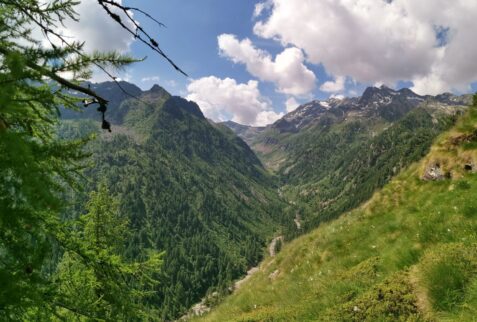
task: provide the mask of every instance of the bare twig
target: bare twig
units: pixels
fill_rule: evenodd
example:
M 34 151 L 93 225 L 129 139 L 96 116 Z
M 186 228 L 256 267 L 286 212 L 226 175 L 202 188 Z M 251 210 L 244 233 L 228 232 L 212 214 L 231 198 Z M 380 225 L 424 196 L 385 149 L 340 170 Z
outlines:
M 130 9 L 134 10 L 138 10 L 139 12 L 144 13 L 143 11 L 135 8 L 126 7 L 114 1 L 110 0 L 98 0 L 98 2 L 110 17 L 118 23 L 121 27 L 127 31 L 137 39 L 154 51 L 156 52 L 169 62 L 176 70 L 186 76 L 188 76 L 185 72 L 174 63 L 164 52 L 159 46 L 158 42 L 147 33 L 131 16 L 129 12 Z M 136 32 L 129 27 L 122 21 L 120 16 L 113 12 L 111 10 L 108 5 L 110 5 L 120 10 L 127 16 L 129 21 L 135 26 Z M 148 15 L 149 18 L 163 26 L 163 24 L 159 22 L 155 19 Z M 144 39 L 143 36 L 147 38 L 148 39 Z

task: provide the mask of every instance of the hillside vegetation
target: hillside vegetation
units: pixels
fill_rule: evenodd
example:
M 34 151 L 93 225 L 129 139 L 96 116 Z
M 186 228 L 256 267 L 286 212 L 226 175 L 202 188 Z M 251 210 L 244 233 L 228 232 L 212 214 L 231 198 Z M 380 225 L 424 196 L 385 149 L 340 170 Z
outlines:
M 243 274 L 262 259 L 266 242 L 271 239 L 285 222 L 293 223 L 292 218 L 282 211 L 287 205 L 279 199 L 275 180 L 263 168 L 259 160 L 246 144 L 228 129 L 211 124 L 204 116 L 196 104 L 177 97 L 172 97 L 161 88 L 155 87 L 141 95 L 140 100 L 125 100 L 119 103 L 114 112 L 109 115 L 114 124 L 112 134 L 102 134 L 98 140 L 91 142 L 88 148 L 92 155 L 91 167 L 86 171 L 85 192 L 95 190 L 100 182 L 106 183 L 113 197 L 119 200 L 120 214 L 129 219 L 131 232 L 126 247 L 126 256 L 133 259 L 139 257 L 144 249 L 153 249 L 165 252 L 163 265 L 158 277 L 160 283 L 157 289 L 157 294 L 150 299 L 151 304 L 158 307 L 162 319 L 169 320 L 181 316 L 186 310 L 209 292 L 225 292 L 232 281 Z M 64 121 L 61 133 L 69 137 L 83 136 L 95 128 L 91 120 Z M 85 195 L 76 195 L 77 205 L 84 204 Z M 79 214 L 85 210 L 78 206 L 73 213 Z M 73 118 L 90 117 L 86 115 L 72 115 Z
M 212 312 L 198 321 L 436 321 L 473 321 L 477 315 L 477 133 L 477 106 L 473 105 L 451 130 L 439 136 L 426 157 L 401 173 L 363 205 L 334 221 L 322 224 L 319 228 L 285 245 L 276 257 L 266 259 L 260 266 L 260 270 Z

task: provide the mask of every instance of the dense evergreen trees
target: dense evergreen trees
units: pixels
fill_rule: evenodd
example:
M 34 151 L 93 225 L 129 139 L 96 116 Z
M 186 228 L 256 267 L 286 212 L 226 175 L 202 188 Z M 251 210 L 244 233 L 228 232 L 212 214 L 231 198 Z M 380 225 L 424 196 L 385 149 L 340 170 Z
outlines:
M 86 207 L 87 213 L 81 216 L 76 220 L 67 222 L 67 231 L 59 238 L 66 246 L 54 275 L 54 283 L 60 287 L 55 299 L 64 309 L 54 312 L 59 316 L 70 320 L 79 315 L 90 318 L 98 318 L 106 320 L 147 320 L 156 317 L 154 309 L 147 305 L 147 299 L 153 295 L 158 282 L 154 277 L 160 270 L 162 263 L 161 254 L 144 248 L 139 249 L 144 260 L 140 262 L 129 262 L 124 259 L 124 249 L 130 235 L 128 218 L 120 214 L 118 201 L 111 197 L 108 189 L 104 184 L 100 184 L 97 192 L 92 192 Z
M 158 270 L 160 260 L 156 253 L 149 254 L 150 261 L 138 263 L 122 261 L 116 238 L 125 228 L 114 207 L 109 201 L 104 189 L 93 197 L 87 208 L 90 212 L 78 221 L 78 216 L 68 214 L 64 196 L 72 188 L 78 188 L 77 180 L 87 155 L 80 149 L 88 139 L 64 140 L 55 135 L 59 117 L 59 106 L 76 110 L 81 99 L 87 98 L 104 107 L 107 102 L 88 88 L 80 86 L 79 82 L 91 75 L 91 66 L 120 68 L 135 61 L 131 58 L 113 53 L 84 53 L 82 43 L 63 41 L 61 46 L 54 46 L 52 38 L 62 41 L 61 36 L 53 30 L 64 19 L 76 19 L 74 8 L 77 2 L 68 0 L 47 2 L 11 0 L 0 3 L 0 126 L 0 320 L 51 320 L 56 318 L 121 319 L 149 314 L 149 309 L 138 299 L 149 294 L 143 292 L 152 281 L 149 272 Z M 41 41 L 32 37 L 32 28 L 38 28 L 52 42 L 45 48 Z M 93 231 L 108 231 L 114 227 L 116 232 L 114 242 L 110 235 L 97 234 Z M 84 97 L 67 95 L 67 90 L 74 90 Z M 63 78 L 64 74 L 73 75 L 72 79 Z
M 87 190 L 96 190 L 96 182 L 104 180 L 111 193 L 119 202 L 120 213 L 128 217 L 131 236 L 123 253 L 131 260 L 142 260 L 141 249 L 150 248 L 165 252 L 156 295 L 149 299 L 149 303 L 157 306 L 163 319 L 177 318 L 206 294 L 215 291 L 227 293 L 234 279 L 238 278 L 263 257 L 265 243 L 287 222 L 292 223 L 292 218 L 284 214 L 283 209 L 286 205 L 278 198 L 274 179 L 267 174 L 254 154 L 246 144 L 227 129 L 210 123 L 195 104 L 176 97 L 144 102 L 151 93 L 145 92 L 140 101 L 126 100 L 118 108 L 126 111 L 124 122 L 116 125 L 113 135 L 105 135 L 99 140 L 90 144 L 87 150 L 91 153 L 94 166 L 86 172 L 88 179 Z M 64 135 L 74 135 L 90 127 L 91 122 L 87 120 L 64 122 L 60 132 Z M 76 195 L 79 205 L 77 211 L 81 212 L 85 197 Z

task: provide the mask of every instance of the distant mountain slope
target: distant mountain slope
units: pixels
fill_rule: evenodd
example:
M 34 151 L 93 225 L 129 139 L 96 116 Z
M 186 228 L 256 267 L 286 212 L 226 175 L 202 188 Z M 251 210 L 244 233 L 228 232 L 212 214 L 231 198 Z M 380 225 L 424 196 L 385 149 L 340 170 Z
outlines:
M 247 142 L 252 142 L 253 139 L 260 133 L 267 128 L 265 127 L 255 127 L 243 125 L 232 121 L 225 121 L 227 122 L 222 122 L 221 124 L 229 128 L 237 135 Z
M 109 102 L 108 107 L 108 120 L 115 124 L 121 123 L 125 113 L 124 109 L 120 109 L 121 104 L 132 96 L 136 97 L 141 96 L 143 92 L 140 88 L 133 84 L 123 81 L 118 82 L 120 87 L 115 82 L 109 81 L 110 82 L 96 83 L 86 83 L 85 86 L 89 86 L 93 90 L 98 93 Z M 81 109 L 81 112 L 74 111 L 70 109 L 61 109 L 61 115 L 62 119 L 70 119 L 87 118 L 100 121 L 101 115 L 96 111 L 97 105 L 90 105 L 89 107 Z M 74 92 L 71 94 L 78 94 Z
M 165 251 L 165 260 L 157 295 L 150 300 L 159 307 L 163 319 L 174 319 L 182 314 L 209 291 L 225 291 L 231 281 L 246 272 L 249 267 L 257 264 L 262 257 L 266 242 L 287 222 L 292 223 L 292 218 L 285 216 L 283 210 L 286 205 L 278 198 L 276 182 L 263 168 L 259 160 L 246 144 L 231 131 L 226 128 L 212 124 L 205 118 L 197 105 L 181 98 L 172 96 L 156 85 L 149 91 L 139 93 L 140 101 L 128 98 L 108 109 L 108 117 L 114 120 L 113 133 L 100 133 L 100 139 L 90 145 L 93 167 L 85 173 L 90 180 L 86 191 L 93 189 L 101 181 L 106 181 L 112 194 L 120 200 L 121 214 L 128 217 L 131 223 L 131 241 L 127 248 L 127 256 L 132 257 L 140 256 L 142 250 L 149 248 Z M 85 113 L 82 120 L 65 121 L 61 132 L 71 137 L 88 131 L 92 123 L 86 119 L 96 116 Z M 102 95 L 102 84 L 95 88 Z
M 477 106 L 473 106 L 452 129 L 439 137 L 425 158 L 401 173 L 365 204 L 332 222 L 321 225 L 318 229 L 285 245 L 276 257 L 265 260 L 257 273 L 242 284 L 241 288 L 200 321 L 473 321 L 477 315 L 477 168 Z
M 367 200 L 377 188 L 381 187 L 401 169 L 425 155 L 435 137 L 453 124 L 457 115 L 463 112 L 470 101 L 470 96 L 454 96 L 450 94 L 435 96 L 420 96 L 407 89 L 396 91 L 383 86 L 367 88 L 361 97 L 340 99 L 333 98 L 324 102 L 314 101 L 301 106 L 247 140 L 252 148 L 266 165 L 280 177 L 283 185 L 282 191 L 288 198 L 302 207 L 301 217 L 305 228 L 314 228 L 322 221 L 335 217 Z

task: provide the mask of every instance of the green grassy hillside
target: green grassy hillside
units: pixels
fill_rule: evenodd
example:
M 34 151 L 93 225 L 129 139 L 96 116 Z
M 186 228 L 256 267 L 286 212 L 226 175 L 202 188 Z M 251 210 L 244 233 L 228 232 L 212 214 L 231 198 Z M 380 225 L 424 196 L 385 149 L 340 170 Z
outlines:
M 472 107 L 452 129 L 439 137 L 429 153 L 420 163 L 414 164 L 400 174 L 363 205 L 332 222 L 322 224 L 318 229 L 285 245 L 276 257 L 266 259 L 260 266 L 260 270 L 220 305 L 199 321 L 441 321 L 474 321 L 477 315 L 477 173 L 477 107 Z M 423 180 L 434 173 L 443 174 L 434 176 L 438 180 Z

